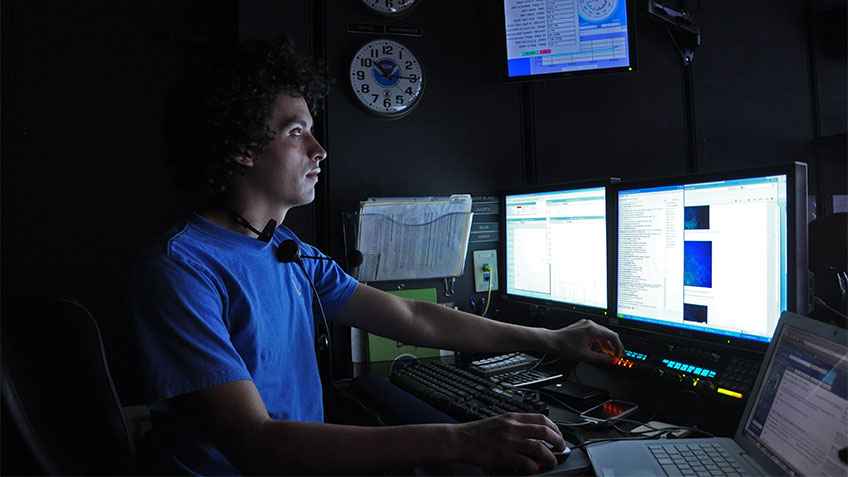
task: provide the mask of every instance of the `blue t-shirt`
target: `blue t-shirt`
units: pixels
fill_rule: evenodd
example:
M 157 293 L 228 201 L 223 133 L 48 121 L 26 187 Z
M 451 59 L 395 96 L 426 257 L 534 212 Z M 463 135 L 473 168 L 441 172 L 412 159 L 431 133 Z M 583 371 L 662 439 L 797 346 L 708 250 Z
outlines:
M 248 379 L 254 382 L 272 419 L 314 422 L 323 422 L 322 392 L 315 353 L 315 325 L 321 314 L 313 315 L 312 288 L 297 263 L 280 263 L 275 254 L 278 245 L 285 239 L 298 240 L 303 255 L 322 255 L 317 249 L 299 241 L 288 228 L 280 226 L 269 244 L 223 228 L 195 214 L 176 226 L 141 256 L 135 270 L 130 296 L 130 306 L 139 346 L 144 387 L 153 416 L 153 451 L 168 459 L 172 472 L 209 475 L 238 473 L 211 442 L 205 432 L 169 406 L 170 398 L 232 381 Z M 314 283 L 328 319 L 351 297 L 358 283 L 331 260 L 302 259 L 302 263 Z

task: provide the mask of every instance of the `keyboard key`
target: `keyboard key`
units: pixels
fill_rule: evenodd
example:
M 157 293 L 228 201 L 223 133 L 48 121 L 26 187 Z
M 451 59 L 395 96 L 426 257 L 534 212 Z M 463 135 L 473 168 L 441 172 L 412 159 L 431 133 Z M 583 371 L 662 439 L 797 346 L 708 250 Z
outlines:
M 661 466 L 664 472 L 670 477 L 681 477 L 684 475 L 676 466 L 672 465 L 665 465 Z

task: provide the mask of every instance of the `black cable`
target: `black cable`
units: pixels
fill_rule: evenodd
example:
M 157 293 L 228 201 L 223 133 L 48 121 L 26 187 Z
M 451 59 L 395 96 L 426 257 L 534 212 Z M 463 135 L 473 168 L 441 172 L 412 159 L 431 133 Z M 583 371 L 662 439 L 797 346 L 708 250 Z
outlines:
M 653 438 L 642 436 L 640 437 L 622 437 L 600 438 L 585 440 L 571 448 L 572 450 L 577 449 L 584 449 L 588 446 L 604 442 L 609 442 L 631 440 L 649 440 Z
M 838 310 L 834 308 L 829 305 L 821 298 L 817 296 L 814 296 L 813 299 L 815 305 L 820 306 L 843 319 L 844 320 L 848 321 L 848 316 L 847 316 Z
M 342 383 L 348 383 L 352 382 L 351 377 L 332 382 L 333 387 L 345 398 L 350 400 L 357 404 L 381 426 L 386 427 L 388 425 L 376 411 L 372 407 L 367 405 L 353 393 L 344 391 L 338 386 Z
M 650 429 L 646 431 L 635 432 L 632 430 L 627 431 L 619 428 L 615 425 L 612 426 L 616 428 L 616 430 L 624 434 L 635 434 L 639 435 L 651 432 L 658 432 L 663 433 L 674 432 L 679 430 L 683 430 L 701 433 L 709 437 L 716 437 L 715 435 L 696 427 L 688 426 L 673 426 L 662 428 L 655 427 L 643 422 L 630 419 L 622 418 L 616 420 L 618 421 L 635 423 L 646 428 Z

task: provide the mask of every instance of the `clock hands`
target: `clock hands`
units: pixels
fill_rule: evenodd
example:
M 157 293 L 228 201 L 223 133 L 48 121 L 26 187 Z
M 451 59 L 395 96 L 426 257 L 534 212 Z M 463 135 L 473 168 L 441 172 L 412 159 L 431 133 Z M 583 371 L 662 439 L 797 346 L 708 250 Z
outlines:
M 374 64 L 379 71 L 382 77 L 388 80 L 390 77 L 383 68 L 381 64 L 379 62 L 375 62 Z
M 393 68 L 388 72 L 379 62 L 375 62 L 374 65 L 384 79 L 390 80 L 391 79 L 405 79 L 411 81 L 416 81 L 418 78 L 415 76 L 404 76 L 400 75 L 400 71 L 397 65 L 392 64 Z
M 412 81 L 417 80 L 417 77 L 413 76 L 408 76 L 392 75 L 391 78 L 406 79 Z
M 404 79 L 408 80 L 413 81 L 417 80 L 417 77 L 413 76 L 403 76 L 398 73 L 394 74 L 396 72 L 400 70 L 394 70 L 391 74 L 387 73 L 378 63 L 377 67 L 380 72 L 381 76 L 386 79 Z

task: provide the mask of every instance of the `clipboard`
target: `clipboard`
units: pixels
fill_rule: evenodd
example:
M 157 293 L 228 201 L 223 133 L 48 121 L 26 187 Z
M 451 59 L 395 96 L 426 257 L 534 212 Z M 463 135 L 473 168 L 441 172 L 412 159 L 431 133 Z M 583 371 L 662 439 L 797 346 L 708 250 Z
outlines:
M 452 277 L 462 276 L 466 257 L 473 215 L 471 211 L 472 199 L 469 194 L 457 194 L 446 197 L 411 197 L 371 199 L 361 202 L 358 217 L 357 249 L 363 253 L 363 261 L 356 276 L 360 282 L 367 282 Z

